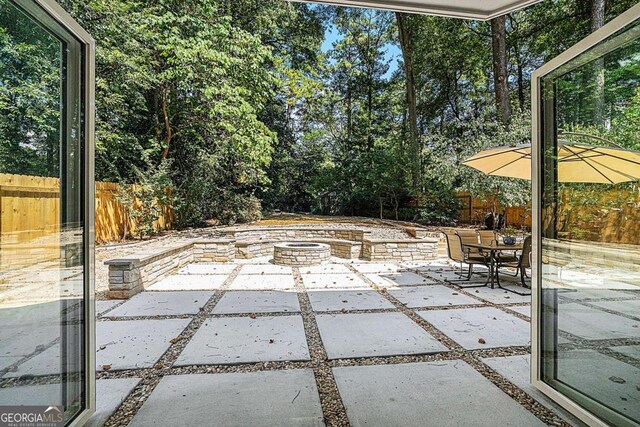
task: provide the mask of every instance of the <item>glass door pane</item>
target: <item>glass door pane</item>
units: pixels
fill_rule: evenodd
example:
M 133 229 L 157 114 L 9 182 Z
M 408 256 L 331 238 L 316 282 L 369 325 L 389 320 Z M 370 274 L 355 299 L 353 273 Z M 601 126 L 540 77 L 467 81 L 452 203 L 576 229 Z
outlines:
M 56 406 L 63 413 L 65 424 L 69 424 L 88 408 L 87 394 L 92 366 L 87 366 L 88 348 L 92 322 L 89 307 L 91 295 L 91 271 L 87 257 L 92 246 L 87 222 L 88 214 L 86 207 L 91 197 L 89 169 L 86 92 L 86 47 L 43 5 L 56 6 L 53 2 L 0 0 L 0 236 L 0 412 L 11 412 L 10 406 Z
M 640 416 L 640 187 L 640 23 L 636 21 L 540 78 L 541 158 L 541 209 L 539 223 L 541 237 L 540 304 L 540 380 L 550 387 L 607 423 L 614 425 L 639 425 Z

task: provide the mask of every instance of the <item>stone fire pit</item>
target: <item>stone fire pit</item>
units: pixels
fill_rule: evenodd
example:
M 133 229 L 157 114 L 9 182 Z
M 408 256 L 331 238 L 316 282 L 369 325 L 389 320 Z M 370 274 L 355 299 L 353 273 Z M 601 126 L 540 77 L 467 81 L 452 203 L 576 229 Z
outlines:
M 308 242 L 287 242 L 285 243 L 279 243 L 274 245 L 274 263 L 278 265 L 297 266 L 307 266 L 327 264 L 330 260 L 331 252 L 331 247 L 327 244 Z

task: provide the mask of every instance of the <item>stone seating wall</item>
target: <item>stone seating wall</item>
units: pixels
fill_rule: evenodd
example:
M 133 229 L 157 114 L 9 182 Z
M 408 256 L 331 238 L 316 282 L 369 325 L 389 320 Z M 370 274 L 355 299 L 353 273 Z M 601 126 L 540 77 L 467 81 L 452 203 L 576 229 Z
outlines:
M 126 299 L 140 292 L 169 275 L 179 268 L 194 261 L 192 249 L 194 243 L 187 243 L 149 252 L 142 252 L 128 258 L 107 260 L 105 264 L 109 266 L 109 285 L 108 298 L 113 299 Z
M 198 241 L 194 242 L 192 250 L 194 258 L 194 262 L 229 262 L 236 258 L 236 241 L 229 239 L 220 239 L 218 240 L 212 240 Z
M 443 233 L 438 231 L 430 230 L 425 228 L 409 227 L 405 227 L 405 232 L 415 238 L 421 239 L 424 238 L 433 238 L 438 239 L 438 254 L 445 256 L 448 254 L 447 247 L 446 239 Z
M 236 258 L 245 259 L 249 259 L 259 257 L 272 255 L 274 244 L 286 241 L 312 242 L 329 244 L 331 248 L 331 256 L 347 259 L 360 259 L 362 243 L 345 240 L 317 238 L 295 238 L 297 239 L 277 240 L 263 240 L 241 241 L 236 242 L 235 251 Z
M 568 264 L 576 259 L 591 266 L 606 268 L 614 270 L 640 272 L 640 251 L 636 245 L 614 244 L 609 244 L 598 242 L 584 242 L 560 240 L 551 240 L 545 239 L 543 242 L 543 262 L 555 265 L 562 266 Z
M 360 230 L 305 228 L 297 229 L 270 228 L 266 229 L 237 229 L 229 231 L 226 239 L 199 239 L 151 251 L 145 250 L 126 258 L 105 261 L 109 268 L 109 298 L 116 299 L 128 298 L 170 275 L 188 263 L 197 262 L 228 262 L 238 258 L 246 259 L 273 255 L 273 247 L 277 242 L 292 241 L 324 243 L 330 246 L 332 256 L 345 259 L 361 259 L 373 261 L 401 262 L 422 261 L 436 258 L 439 253 L 439 238 L 429 237 L 414 239 L 371 239 L 368 232 Z
M 274 240 L 283 241 L 299 239 L 312 239 L 314 238 L 348 240 L 361 242 L 371 234 L 367 231 L 352 229 L 333 229 L 311 228 L 282 228 L 275 227 L 271 228 L 232 229 L 227 231 L 227 237 L 235 239 L 239 241 L 264 240 Z
M 363 241 L 362 252 L 362 258 L 366 260 L 375 261 L 393 261 L 406 262 L 430 260 L 438 257 L 438 239 L 431 238 L 409 240 L 411 239 L 392 240 L 382 239 L 371 239 Z

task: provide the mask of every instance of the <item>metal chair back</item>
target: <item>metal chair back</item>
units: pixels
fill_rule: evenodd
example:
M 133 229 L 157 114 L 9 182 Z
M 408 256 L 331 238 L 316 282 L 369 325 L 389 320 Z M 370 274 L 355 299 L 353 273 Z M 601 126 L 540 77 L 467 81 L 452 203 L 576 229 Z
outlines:
M 498 241 L 498 237 L 495 231 L 493 230 L 478 230 L 478 234 L 480 238 L 480 243 L 484 245 L 492 245 L 490 246 L 496 245 Z
M 524 241 L 523 244 L 523 248 L 520 263 L 521 266 L 525 268 L 531 268 L 531 264 L 530 259 L 531 261 L 532 243 L 532 238 L 531 236 L 527 236 Z
M 463 262 L 464 259 L 462 246 L 459 238 L 454 231 L 440 230 L 445 236 L 447 244 L 448 255 L 451 260 L 458 262 Z
M 456 233 L 460 240 L 463 246 L 466 245 L 472 244 L 476 245 L 479 244 L 478 234 L 477 234 L 476 230 L 468 229 L 456 229 Z M 468 248 L 467 252 L 471 254 L 476 254 L 480 252 L 478 248 Z

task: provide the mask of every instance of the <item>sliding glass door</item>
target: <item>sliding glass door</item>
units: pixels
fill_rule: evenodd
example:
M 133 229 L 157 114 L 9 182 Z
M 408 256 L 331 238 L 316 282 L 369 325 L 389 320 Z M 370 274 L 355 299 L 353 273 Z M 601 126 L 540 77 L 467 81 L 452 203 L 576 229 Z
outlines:
M 532 376 L 535 385 L 590 425 L 640 426 L 640 50 L 640 4 L 543 67 L 534 74 L 534 212 L 535 264 L 534 275 L 533 356 Z
M 57 425 L 81 424 L 94 408 L 93 388 L 94 372 L 92 255 L 93 241 L 93 67 L 94 49 L 92 39 L 52 0 L 0 0 L 0 383 L 0 414 L 9 420 L 26 419 L 23 414 L 37 414 Z

